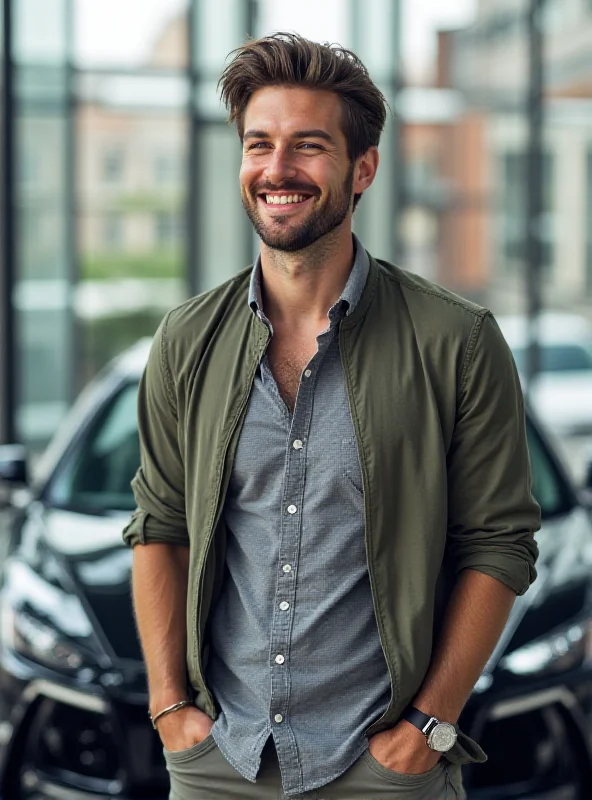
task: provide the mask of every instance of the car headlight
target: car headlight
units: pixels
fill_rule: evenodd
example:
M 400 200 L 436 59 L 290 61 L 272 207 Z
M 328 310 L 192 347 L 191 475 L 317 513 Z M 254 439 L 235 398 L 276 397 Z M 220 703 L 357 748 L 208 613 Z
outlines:
M 68 673 L 79 673 L 85 667 L 93 668 L 106 665 L 106 657 L 99 646 L 91 623 L 76 593 L 66 591 L 55 574 L 51 582 L 26 564 L 15 559 L 9 562 L 5 577 L 5 584 L 0 595 L 0 617 L 2 646 L 45 666 Z
M 572 622 L 569 626 L 557 629 L 546 636 L 533 642 L 523 646 L 503 657 L 500 662 L 501 667 L 516 675 L 523 676 L 537 673 L 560 672 L 571 669 L 592 661 L 592 621 L 586 620 L 578 622 Z
M 58 632 L 23 609 L 16 610 L 4 604 L 2 610 L 2 636 L 3 642 L 15 651 L 28 658 L 45 665 L 59 670 L 77 672 L 85 663 L 86 659 L 80 650 L 73 644 L 61 637 Z

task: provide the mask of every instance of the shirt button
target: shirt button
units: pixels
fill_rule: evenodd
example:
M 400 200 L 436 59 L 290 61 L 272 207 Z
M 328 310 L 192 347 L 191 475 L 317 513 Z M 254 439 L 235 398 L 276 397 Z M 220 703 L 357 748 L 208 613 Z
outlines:
M 299 450 L 303 448 L 303 442 L 300 440 L 298 439 L 293 442 L 293 447 L 295 450 Z
M 306 369 L 304 372 L 304 376 L 307 378 L 308 378 L 312 375 L 312 371 L 310 369 Z
M 275 662 L 280 665 L 284 663 L 285 662 L 285 658 L 282 654 L 278 654 L 275 658 Z
M 288 513 L 292 515 L 296 513 L 297 511 L 297 507 L 294 505 L 289 505 L 287 509 Z
M 288 610 L 290 606 L 289 602 L 285 601 L 282 601 L 279 605 L 280 610 L 284 610 L 282 611 Z
M 289 564 L 285 564 L 282 568 L 284 573 L 290 573 L 292 569 L 291 565 Z
M 276 714 L 274 717 L 274 721 L 279 724 L 283 722 L 283 716 L 280 714 Z

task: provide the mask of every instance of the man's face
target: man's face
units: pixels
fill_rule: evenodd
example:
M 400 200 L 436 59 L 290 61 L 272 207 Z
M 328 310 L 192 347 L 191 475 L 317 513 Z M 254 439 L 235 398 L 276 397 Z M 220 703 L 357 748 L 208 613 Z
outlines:
M 348 158 L 346 140 L 341 128 L 341 103 L 334 92 L 293 87 L 275 86 L 261 89 L 254 93 L 247 106 L 244 117 L 243 157 L 240 174 L 241 196 L 244 208 L 262 241 L 270 248 L 288 252 L 294 252 L 309 246 L 342 224 L 350 214 L 354 185 L 354 166 Z

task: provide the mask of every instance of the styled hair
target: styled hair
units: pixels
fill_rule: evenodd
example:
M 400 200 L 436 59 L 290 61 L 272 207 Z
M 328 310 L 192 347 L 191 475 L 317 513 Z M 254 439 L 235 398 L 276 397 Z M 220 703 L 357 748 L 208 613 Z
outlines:
M 342 106 L 342 129 L 347 142 L 348 156 L 352 162 L 372 146 L 377 146 L 386 120 L 386 102 L 383 95 L 371 79 L 365 66 L 353 52 L 335 44 L 313 42 L 297 34 L 280 32 L 272 35 L 248 41 L 230 54 L 232 59 L 225 68 L 219 81 L 222 99 L 229 112 L 229 122 L 235 122 L 241 141 L 244 134 L 244 116 L 247 105 L 254 92 L 267 86 L 295 86 L 332 91 L 340 97 Z

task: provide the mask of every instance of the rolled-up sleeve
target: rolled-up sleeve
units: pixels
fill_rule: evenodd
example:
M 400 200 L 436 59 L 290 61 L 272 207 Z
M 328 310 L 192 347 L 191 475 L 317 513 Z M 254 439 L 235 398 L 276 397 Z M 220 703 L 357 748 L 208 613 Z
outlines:
M 185 545 L 189 544 L 185 507 L 185 485 L 183 457 L 179 446 L 178 423 L 174 385 L 168 362 L 166 333 L 168 317 L 165 317 L 154 338 L 146 368 L 140 381 L 138 399 L 138 425 L 139 429 L 141 465 L 132 482 L 137 508 L 123 532 L 124 542 L 130 546 L 155 542 Z
M 533 533 L 540 528 L 540 510 L 531 493 L 531 471 L 527 444 L 523 398 L 519 380 L 511 353 L 493 317 L 488 313 L 476 321 L 466 355 L 460 382 L 456 424 L 448 456 L 449 504 L 448 527 L 448 542 L 456 572 L 471 567 L 503 582 L 517 594 L 523 594 L 536 577 L 535 564 L 538 550 Z

